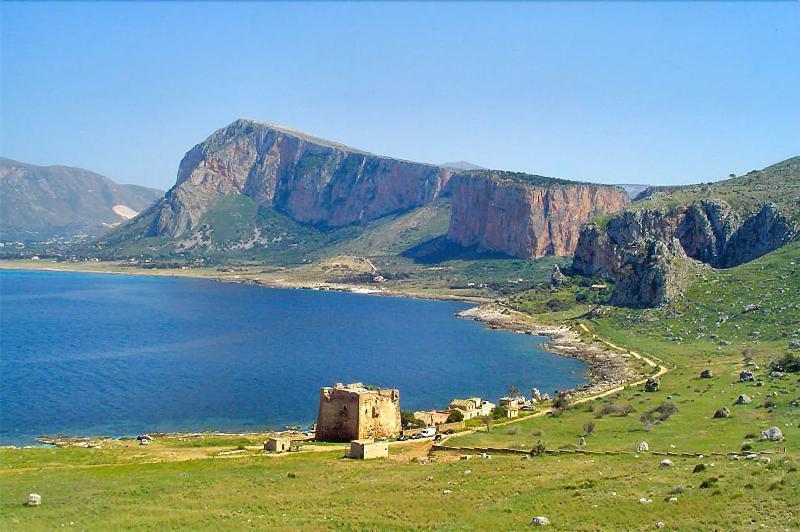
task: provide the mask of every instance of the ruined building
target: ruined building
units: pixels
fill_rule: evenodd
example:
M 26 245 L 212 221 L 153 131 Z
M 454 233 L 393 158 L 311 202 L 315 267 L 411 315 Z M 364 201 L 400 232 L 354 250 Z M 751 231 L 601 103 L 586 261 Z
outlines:
M 325 387 L 321 388 L 315 439 L 323 441 L 347 441 L 386 437 L 397 437 L 401 431 L 401 424 L 399 400 L 399 389 L 387 389 L 367 388 L 361 382 L 345 385 L 338 383 L 333 387 Z

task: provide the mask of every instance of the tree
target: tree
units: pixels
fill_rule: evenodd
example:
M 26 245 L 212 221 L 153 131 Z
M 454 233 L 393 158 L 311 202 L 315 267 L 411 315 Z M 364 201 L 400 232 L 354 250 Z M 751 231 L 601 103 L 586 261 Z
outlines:
M 538 440 L 534 447 L 531 450 L 531 454 L 535 456 L 543 455 L 546 449 L 545 444 L 540 440 Z
M 482 421 L 486 426 L 487 432 L 490 432 L 492 418 L 490 416 L 486 415 L 482 417 Z
M 401 424 L 403 428 L 414 427 L 424 427 L 425 423 L 422 421 L 415 418 L 413 413 L 409 411 L 401 410 Z
M 464 420 L 464 416 L 461 411 L 456 409 L 449 410 L 449 415 L 446 422 L 449 423 L 460 422 Z
M 591 421 L 584 423 L 583 429 L 584 433 L 587 436 L 593 433 L 595 429 L 595 423 Z
M 500 420 L 508 418 L 508 413 L 506 407 L 501 405 L 499 405 L 492 409 L 491 413 L 491 417 L 496 420 Z
M 519 395 L 521 393 L 519 388 L 513 385 L 508 388 L 507 393 L 509 397 L 515 397 Z

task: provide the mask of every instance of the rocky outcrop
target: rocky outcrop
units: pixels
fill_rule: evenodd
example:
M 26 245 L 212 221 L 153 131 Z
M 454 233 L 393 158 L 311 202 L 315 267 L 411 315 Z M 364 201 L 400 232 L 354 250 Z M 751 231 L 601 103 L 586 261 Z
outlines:
M 474 172 L 454 176 L 451 181 L 452 193 L 452 211 L 447 238 L 464 247 L 474 247 L 480 250 L 501 252 L 511 256 L 530 259 L 551 255 L 572 255 L 578 242 L 581 225 L 595 216 L 619 211 L 629 203 L 626 192 L 619 187 L 577 183 L 537 176 L 492 172 Z
M 337 227 L 372 220 L 393 212 L 414 208 L 430 203 L 445 191 L 453 170 L 430 165 L 377 156 L 283 127 L 246 120 L 238 120 L 212 134 L 208 139 L 188 152 L 180 164 L 176 185 L 168 192 L 152 227 L 153 234 L 176 236 L 196 227 L 212 200 L 221 195 L 240 194 L 250 197 L 259 205 L 274 207 L 296 221 L 330 227 Z
M 705 199 L 689 205 L 668 210 L 652 209 L 623 212 L 607 221 L 605 228 L 595 224 L 586 225 L 582 230 L 573 261 L 573 271 L 588 276 L 597 276 L 617 281 L 612 299 L 615 304 L 630 306 L 658 306 L 667 302 L 680 291 L 691 269 L 692 259 L 716 267 L 732 267 L 756 258 L 800 237 L 798 226 L 772 203 L 765 203 L 754 213 L 741 219 L 728 204 L 719 200 Z

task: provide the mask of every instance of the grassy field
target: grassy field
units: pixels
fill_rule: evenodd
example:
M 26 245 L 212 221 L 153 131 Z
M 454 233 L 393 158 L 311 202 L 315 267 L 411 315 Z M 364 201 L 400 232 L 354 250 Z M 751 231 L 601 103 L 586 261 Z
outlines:
M 800 339 L 800 244 L 793 244 L 741 267 L 719 271 L 707 269 L 683 297 L 662 309 L 628 310 L 574 301 L 587 288 L 571 281 L 560 291 L 536 289 L 514 296 L 508 305 L 534 312 L 540 321 L 584 324 L 592 335 L 655 360 L 669 369 L 656 393 L 633 385 L 615 394 L 564 410 L 560 415 L 536 417 L 451 438 L 447 445 L 530 449 L 540 441 L 550 450 L 578 448 L 581 435 L 586 439 L 584 449 L 612 454 L 521 456 L 496 454 L 490 459 L 459 460 L 459 452 L 435 452 L 428 461 L 429 443 L 393 446 L 388 460 L 363 462 L 341 459 L 341 448 L 273 457 L 258 451 L 259 438 L 215 437 L 200 441 L 158 441 L 145 449 L 126 442 L 111 442 L 98 449 L 0 449 L 0 516 L 5 530 L 40 530 L 65 527 L 84 529 L 246 528 L 303 529 L 523 529 L 535 515 L 545 515 L 557 530 L 649 530 L 662 521 L 666 529 L 703 530 L 800 529 L 800 374 L 770 375 L 769 362 L 789 352 L 789 341 Z M 659 466 L 664 456 L 634 452 L 640 441 L 647 441 L 651 451 L 701 453 L 704 457 L 670 457 L 672 467 Z M 761 429 L 779 426 L 786 441 L 759 442 Z M 768 452 L 755 460 L 727 458 L 729 452 Z M 31 491 L 43 495 L 42 507 L 26 507 L 22 505 Z M 752 370 L 759 382 L 738 382 L 739 371 Z M 731 411 L 729 418 L 713 419 L 714 412 L 725 405 Z M 741 392 L 753 398 L 751 404 L 733 404 Z M 713 370 L 712 379 L 698 378 L 703 369 Z M 744 311 L 752 302 L 761 305 L 757 310 Z M 220 455 L 243 446 L 244 452 Z M 546 306 L 552 298 L 563 304 Z

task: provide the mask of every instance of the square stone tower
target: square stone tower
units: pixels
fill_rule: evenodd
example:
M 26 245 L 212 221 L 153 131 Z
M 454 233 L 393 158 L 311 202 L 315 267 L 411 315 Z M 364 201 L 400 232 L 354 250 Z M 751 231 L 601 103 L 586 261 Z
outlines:
M 367 388 L 361 382 L 344 385 L 338 383 L 332 387 L 321 388 L 315 439 L 322 441 L 347 441 L 386 437 L 397 437 L 401 431 L 401 425 L 399 399 L 399 389 L 387 389 Z

